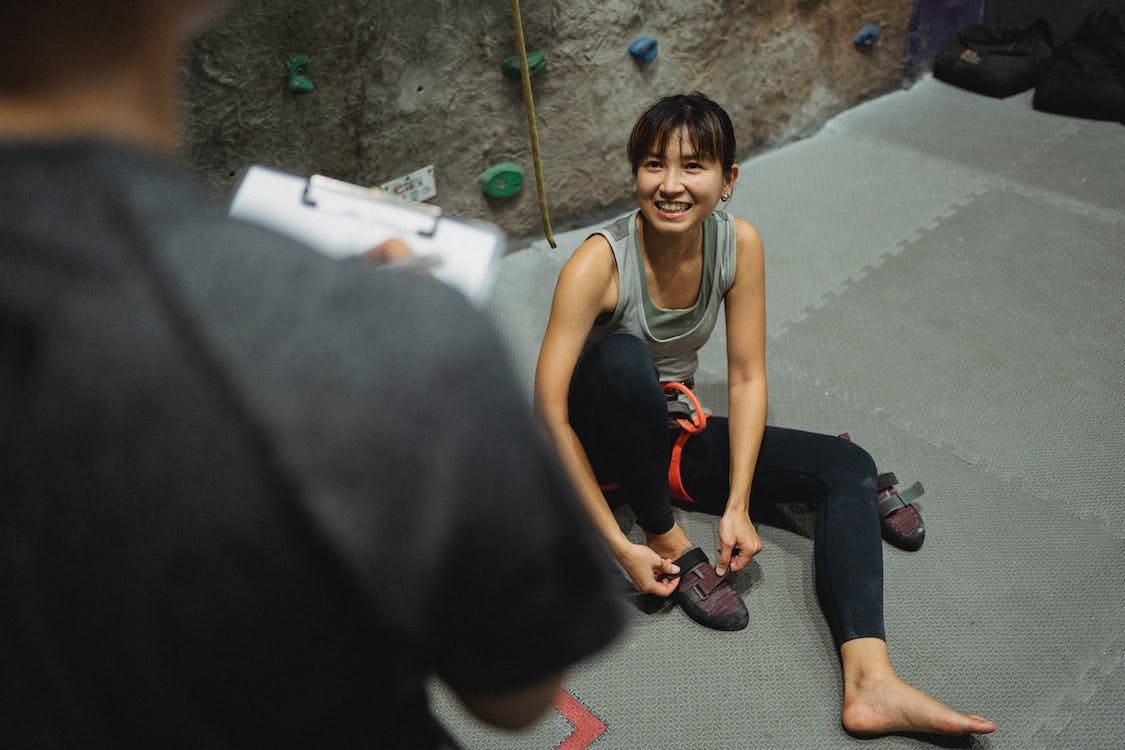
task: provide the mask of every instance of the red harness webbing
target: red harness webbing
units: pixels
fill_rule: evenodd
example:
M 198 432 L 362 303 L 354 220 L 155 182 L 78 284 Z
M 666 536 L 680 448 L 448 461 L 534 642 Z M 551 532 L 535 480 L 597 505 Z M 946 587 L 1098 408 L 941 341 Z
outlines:
M 661 384 L 664 392 L 668 394 L 678 391 L 686 396 L 691 404 L 693 412 L 691 420 L 679 418 L 674 421 L 681 427 L 681 432 L 674 445 L 671 455 L 668 473 L 668 479 L 669 487 L 672 497 L 682 501 L 694 503 L 683 484 L 681 473 L 682 448 L 691 435 L 697 434 L 705 429 L 708 415 L 704 411 L 694 394 L 687 386 L 680 382 L 673 381 Z
M 665 394 L 676 392 L 682 393 L 688 398 L 693 410 L 691 419 L 678 418 L 674 421 L 682 429 L 672 449 L 668 472 L 668 484 L 672 498 L 686 502 L 695 503 L 684 486 L 681 475 L 681 463 L 683 446 L 692 435 L 697 434 L 705 429 L 708 415 L 704 411 L 693 392 L 681 382 L 662 382 L 662 388 Z M 619 488 L 617 483 L 600 484 L 602 491 L 610 491 Z

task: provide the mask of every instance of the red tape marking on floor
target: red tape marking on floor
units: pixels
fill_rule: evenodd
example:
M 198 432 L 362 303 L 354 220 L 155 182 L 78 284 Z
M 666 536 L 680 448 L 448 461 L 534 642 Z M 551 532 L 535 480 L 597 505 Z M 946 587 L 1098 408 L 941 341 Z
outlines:
M 560 690 L 554 699 L 554 707 L 575 727 L 575 731 L 566 738 L 557 746 L 555 750 L 585 750 L 599 737 L 607 730 L 606 725 L 599 719 L 584 705 L 568 691 Z

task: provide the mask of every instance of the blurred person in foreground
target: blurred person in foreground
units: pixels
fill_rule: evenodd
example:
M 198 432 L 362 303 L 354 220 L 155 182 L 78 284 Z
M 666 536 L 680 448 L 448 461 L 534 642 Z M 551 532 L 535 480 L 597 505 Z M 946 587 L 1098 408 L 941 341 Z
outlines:
M 47 0 L 9 7 L 1 33 L 11 66 L 0 82 L 0 651 L 0 733 L 4 747 L 453 747 L 427 707 L 425 680 L 437 674 L 481 720 L 506 728 L 527 727 L 550 707 L 566 668 L 605 645 L 619 632 L 623 618 L 598 542 L 537 426 L 490 326 L 457 293 L 426 277 L 379 270 L 366 260 L 330 261 L 274 235 L 232 222 L 170 158 L 179 141 L 179 57 L 182 43 L 223 9 L 214 0 Z

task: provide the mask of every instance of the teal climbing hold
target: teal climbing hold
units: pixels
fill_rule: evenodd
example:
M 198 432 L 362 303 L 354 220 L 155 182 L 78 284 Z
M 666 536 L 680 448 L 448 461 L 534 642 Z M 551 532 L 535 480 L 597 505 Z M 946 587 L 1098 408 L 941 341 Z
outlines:
M 875 24 L 867 24 L 857 33 L 853 40 L 853 44 L 857 47 L 870 47 L 879 39 L 881 32 L 880 28 Z
M 650 36 L 646 36 L 636 40 L 629 45 L 628 52 L 637 61 L 643 63 L 647 63 L 655 59 L 658 53 L 658 43 L 656 39 Z
M 513 196 L 521 191 L 524 180 L 524 170 L 520 165 L 513 162 L 503 162 L 487 168 L 481 175 L 480 179 L 482 190 L 487 196 L 495 198 L 505 198 Z
M 304 55 L 299 55 L 292 58 L 287 62 L 288 80 L 288 86 L 290 91 L 294 93 L 307 93 L 313 91 L 315 87 L 310 77 L 311 65 L 309 58 Z
M 527 52 L 529 72 L 532 77 L 543 71 L 546 66 L 546 53 L 541 50 Z M 501 68 L 505 75 L 514 80 L 519 80 L 521 77 L 521 72 L 520 57 L 516 54 L 505 59 L 501 64 Z

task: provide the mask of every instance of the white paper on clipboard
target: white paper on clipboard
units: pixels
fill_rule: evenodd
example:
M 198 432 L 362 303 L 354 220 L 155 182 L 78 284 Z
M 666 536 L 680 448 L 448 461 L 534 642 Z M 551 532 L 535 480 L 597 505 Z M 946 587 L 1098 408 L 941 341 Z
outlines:
M 506 240 L 504 233 L 495 225 L 445 215 L 435 206 L 408 202 L 389 196 L 379 189 L 370 189 L 318 175 L 307 178 L 256 165 L 248 168 L 238 182 L 230 200 L 228 212 L 231 217 L 272 230 L 308 245 L 329 257 L 343 258 L 363 253 L 388 239 L 397 238 L 404 240 L 422 263 L 431 267 L 433 276 L 461 292 L 478 306 L 485 304 L 493 286 Z

